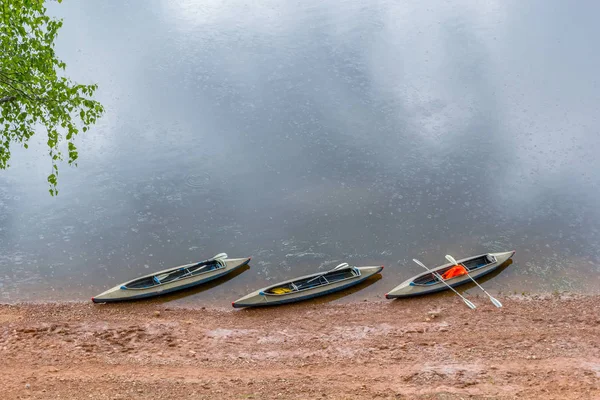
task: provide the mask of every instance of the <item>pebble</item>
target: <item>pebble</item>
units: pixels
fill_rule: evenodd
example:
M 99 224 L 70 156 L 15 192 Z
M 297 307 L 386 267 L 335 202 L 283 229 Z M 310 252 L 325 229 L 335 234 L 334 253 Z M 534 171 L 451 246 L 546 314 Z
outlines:
M 30 389 L 31 387 L 31 386 L 28 382 L 25 386 L 26 389 Z
M 159 317 L 160 315 L 160 311 L 154 311 L 153 315 L 155 316 L 153 317 Z

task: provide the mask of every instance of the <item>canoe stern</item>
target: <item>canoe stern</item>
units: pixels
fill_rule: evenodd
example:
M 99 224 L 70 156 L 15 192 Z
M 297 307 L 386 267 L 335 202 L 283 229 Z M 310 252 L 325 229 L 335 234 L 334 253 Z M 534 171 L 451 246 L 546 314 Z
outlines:
M 117 292 L 122 291 L 121 286 L 116 286 L 112 288 L 105 291 L 98 295 L 91 298 L 92 302 L 97 303 L 101 303 L 112 300 L 114 298 L 119 296 Z
M 419 290 L 415 286 L 411 284 L 412 282 L 412 278 L 402 283 L 391 290 L 385 295 L 385 299 L 391 299 L 399 297 L 406 297 L 411 296 L 417 294 Z
M 497 259 L 497 264 L 500 265 L 507 261 L 509 259 L 514 256 L 515 252 L 514 249 L 513 251 L 496 253 L 489 253 Z
M 254 306 L 258 305 L 262 302 L 267 302 L 266 296 L 263 291 L 265 289 L 261 289 L 242 297 L 235 301 L 231 303 L 234 308 L 240 308 Z

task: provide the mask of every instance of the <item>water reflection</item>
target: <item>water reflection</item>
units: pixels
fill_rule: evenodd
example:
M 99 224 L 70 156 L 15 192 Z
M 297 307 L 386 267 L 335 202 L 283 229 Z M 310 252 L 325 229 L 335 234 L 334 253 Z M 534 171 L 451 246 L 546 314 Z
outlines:
M 421 2 L 329 2 L 257 2 L 153 1 L 141 5 L 73 2 L 48 6 L 65 21 L 57 48 L 75 80 L 100 84 L 99 97 L 108 110 L 98 127 L 79 140 L 79 167 L 62 169 L 59 198 L 47 197 L 45 182 L 48 166 L 42 137 L 25 152 L 16 149 L 11 169 L 0 174 L 0 301 L 86 298 L 108 286 L 148 272 L 201 259 L 224 250 L 235 257 L 252 255 L 256 268 L 232 282 L 192 296 L 200 303 L 241 296 L 264 281 L 272 282 L 322 269 L 344 260 L 359 265 L 385 265 L 386 282 L 400 282 L 415 274 L 412 257 L 436 266 L 448 252 L 458 257 L 517 248 L 516 265 L 488 284 L 519 291 L 598 290 L 587 276 L 600 272 L 598 185 L 600 138 L 597 131 L 599 53 L 595 49 L 597 2 L 581 2 L 574 6 L 557 2 L 462 2 L 429 7 Z M 369 286 L 356 297 L 374 296 L 376 290 Z

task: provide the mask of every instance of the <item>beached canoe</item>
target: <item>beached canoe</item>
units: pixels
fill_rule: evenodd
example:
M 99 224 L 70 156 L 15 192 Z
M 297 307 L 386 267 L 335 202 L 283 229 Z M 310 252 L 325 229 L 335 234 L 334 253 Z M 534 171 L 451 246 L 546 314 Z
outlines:
M 428 294 L 449 289 L 448 287 L 430 272 L 426 271 L 407 280 L 393 289 L 384 296 L 388 299 L 407 297 Z M 475 279 L 479 278 L 493 271 L 514 255 L 515 251 L 510 252 L 490 253 L 466 258 L 456 261 L 469 271 L 469 275 Z M 453 287 L 472 282 L 467 274 L 443 280 L 448 284 Z M 435 272 L 441 276 L 447 271 L 455 265 L 452 264 L 446 264 L 430 269 Z
M 283 304 L 300 301 L 324 295 L 342 290 L 358 284 L 383 270 L 384 266 L 375 266 L 353 267 L 344 263 L 339 265 L 335 269 L 328 271 L 320 272 L 286 281 L 275 284 L 256 291 L 245 296 L 232 303 L 233 308 L 273 305 Z
M 92 298 L 93 302 L 97 303 L 112 302 L 142 299 L 161 295 L 196 286 L 218 278 L 230 273 L 247 264 L 251 258 L 244 258 L 228 259 L 226 253 L 222 253 L 212 258 L 204 261 L 180 266 L 152 273 L 121 284 L 110 289 Z

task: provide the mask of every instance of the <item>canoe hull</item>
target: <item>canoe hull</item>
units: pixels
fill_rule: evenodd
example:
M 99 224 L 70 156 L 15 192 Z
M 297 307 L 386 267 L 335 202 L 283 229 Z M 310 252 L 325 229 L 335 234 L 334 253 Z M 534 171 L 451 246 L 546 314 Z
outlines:
M 370 266 L 368 267 L 356 267 L 361 271 L 361 275 L 356 277 L 329 285 L 306 290 L 299 292 L 280 295 L 265 294 L 266 290 L 272 286 L 255 291 L 243 297 L 232 303 L 233 307 L 237 308 L 266 306 L 287 304 L 306 300 L 337 292 L 351 287 L 363 282 L 370 277 L 379 273 L 383 270 L 383 266 Z M 305 277 L 295 279 L 301 279 L 319 275 L 314 273 Z M 293 280 L 283 282 L 278 285 L 293 281 Z
M 415 285 L 411 283 L 418 278 L 429 273 L 425 271 L 423 273 L 409 279 L 397 286 L 384 296 L 388 299 L 410 297 L 430 294 L 450 289 L 442 282 L 431 285 Z M 473 279 L 478 279 L 494 271 L 515 254 L 514 250 L 509 252 L 495 253 L 488 253 L 496 258 L 496 262 L 490 264 L 469 272 Z M 449 286 L 456 287 L 471 282 L 471 279 L 466 275 L 453 278 L 445 281 Z M 445 264 L 431 269 L 434 271 L 442 270 L 452 265 L 450 264 Z M 484 255 L 480 255 L 463 259 L 457 262 L 461 263 Z
M 251 258 L 239 258 L 237 259 L 228 259 L 224 260 L 226 264 L 225 268 L 215 270 L 162 285 L 144 289 L 122 289 L 123 286 L 127 285 L 130 281 L 118 285 L 92 298 L 93 303 L 102 303 L 128 301 L 150 298 L 194 287 L 206 283 L 224 276 L 248 264 Z M 146 276 L 158 275 L 165 272 L 173 270 L 173 267 L 167 270 L 159 271 Z M 180 266 L 187 267 L 195 265 L 195 263 Z

